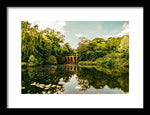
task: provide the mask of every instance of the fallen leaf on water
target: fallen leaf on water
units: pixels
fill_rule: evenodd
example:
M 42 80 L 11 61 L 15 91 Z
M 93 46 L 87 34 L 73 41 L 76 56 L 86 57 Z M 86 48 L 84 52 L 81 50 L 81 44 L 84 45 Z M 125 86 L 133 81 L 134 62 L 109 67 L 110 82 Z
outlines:
M 49 85 L 45 85 L 46 88 L 48 88 L 52 85 L 50 83 Z
M 25 87 L 20 88 L 23 89 L 25 89 Z
M 45 88 L 44 89 L 48 90 L 46 89 L 50 89 L 47 87 Z
M 52 85 L 52 87 L 55 87 L 57 85 Z
M 36 82 L 31 83 L 33 84 L 29 84 L 32 85 L 36 85 Z

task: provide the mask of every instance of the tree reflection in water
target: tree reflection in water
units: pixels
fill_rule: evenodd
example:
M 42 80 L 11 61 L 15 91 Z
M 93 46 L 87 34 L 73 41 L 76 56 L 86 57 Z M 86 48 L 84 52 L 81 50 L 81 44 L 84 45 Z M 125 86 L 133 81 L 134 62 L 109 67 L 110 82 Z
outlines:
M 128 93 L 129 91 L 129 73 L 116 74 L 116 76 L 108 74 L 105 74 L 104 72 L 96 70 L 95 68 L 80 68 L 76 65 L 57 65 L 59 66 L 51 65 L 47 65 L 49 66 L 30 67 L 26 68 L 26 70 L 22 70 L 22 94 L 59 94 L 64 93 L 65 90 L 64 83 L 70 83 L 70 79 L 71 79 L 73 75 L 76 75 L 76 81 L 78 84 L 79 85 L 75 87 L 79 87 L 79 91 L 85 91 L 91 88 L 92 87 L 95 89 L 101 89 L 106 88 L 113 89 L 117 88 L 121 90 L 125 93 Z
M 103 71 L 98 71 L 94 68 L 83 68 L 80 70 L 81 71 L 77 73 L 79 83 L 80 85 L 81 83 L 82 87 L 86 88 L 86 86 L 88 90 L 89 86 L 92 86 L 96 89 L 102 89 L 107 86 L 107 87 L 112 89 L 116 88 L 120 89 L 125 93 L 129 92 L 129 73 L 123 73 L 118 76 L 114 76 L 108 75 L 102 72 Z M 82 86 L 84 85 L 85 83 L 85 86 Z M 87 85 L 87 83 L 88 84 L 88 88 Z M 85 90 L 87 89 L 83 89 Z M 87 82 L 88 80 L 88 83 Z

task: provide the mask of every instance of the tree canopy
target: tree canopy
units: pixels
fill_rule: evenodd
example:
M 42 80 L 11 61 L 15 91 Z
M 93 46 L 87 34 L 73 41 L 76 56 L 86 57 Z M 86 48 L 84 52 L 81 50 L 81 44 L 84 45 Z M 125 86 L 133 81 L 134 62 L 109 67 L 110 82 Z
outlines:
M 59 44 L 64 43 L 64 37 L 65 37 L 61 32 L 53 30 L 54 29 L 47 28 L 44 30 L 40 30 L 38 29 L 38 25 L 34 25 L 32 28 L 31 25 L 28 21 L 22 21 L 21 24 L 21 43 L 22 45 L 21 50 L 22 62 L 26 62 L 28 63 L 29 58 L 31 55 L 35 57 L 37 59 L 37 63 L 41 64 L 45 64 L 46 62 L 49 58 L 52 55 L 56 57 L 57 60 L 58 58 L 58 64 L 60 59 L 62 64 L 61 54 L 63 56 L 65 54 L 73 54 L 74 52 L 74 51 L 70 46 L 68 43 L 66 43 L 62 46 Z

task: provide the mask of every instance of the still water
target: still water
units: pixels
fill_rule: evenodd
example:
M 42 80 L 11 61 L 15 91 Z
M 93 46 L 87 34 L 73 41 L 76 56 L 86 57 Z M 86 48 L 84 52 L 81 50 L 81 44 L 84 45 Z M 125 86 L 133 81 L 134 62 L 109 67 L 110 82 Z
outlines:
M 71 65 L 68 64 L 64 65 L 60 65 L 54 66 L 56 65 L 51 65 L 35 67 L 29 67 L 22 69 L 22 94 L 121 94 L 128 93 L 129 91 L 129 73 L 119 74 L 121 75 L 113 77 L 115 76 L 108 75 L 106 74 L 101 71 L 99 71 L 94 68 L 84 68 L 79 67 L 76 65 Z

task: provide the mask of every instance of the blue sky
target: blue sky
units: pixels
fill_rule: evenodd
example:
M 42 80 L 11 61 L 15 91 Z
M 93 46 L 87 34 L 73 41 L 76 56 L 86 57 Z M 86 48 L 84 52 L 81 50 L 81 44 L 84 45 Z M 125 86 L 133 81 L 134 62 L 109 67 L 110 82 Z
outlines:
M 89 39 L 90 40 L 95 39 L 93 38 L 100 37 L 106 39 L 112 36 L 115 37 L 116 37 L 128 34 L 129 32 L 129 22 L 127 21 L 66 21 L 66 25 L 63 28 L 63 29 L 65 33 L 65 42 L 71 43 L 70 44 L 72 48 L 77 48 L 78 46 L 79 41 L 80 43 L 79 37 L 85 37 Z
M 129 22 L 127 21 L 43 21 L 45 22 L 39 21 L 35 21 L 37 22 L 30 22 L 34 24 L 38 24 L 38 25 L 40 29 L 44 29 L 48 27 L 49 28 L 53 29 L 57 31 L 59 31 L 65 35 L 65 43 L 68 42 L 73 49 L 74 47 L 74 49 L 78 47 L 78 43 L 80 42 L 80 37 L 85 37 L 89 39 L 90 40 L 95 39 L 93 38 L 100 37 L 106 39 L 110 37 L 116 37 L 125 35 L 129 34 Z

